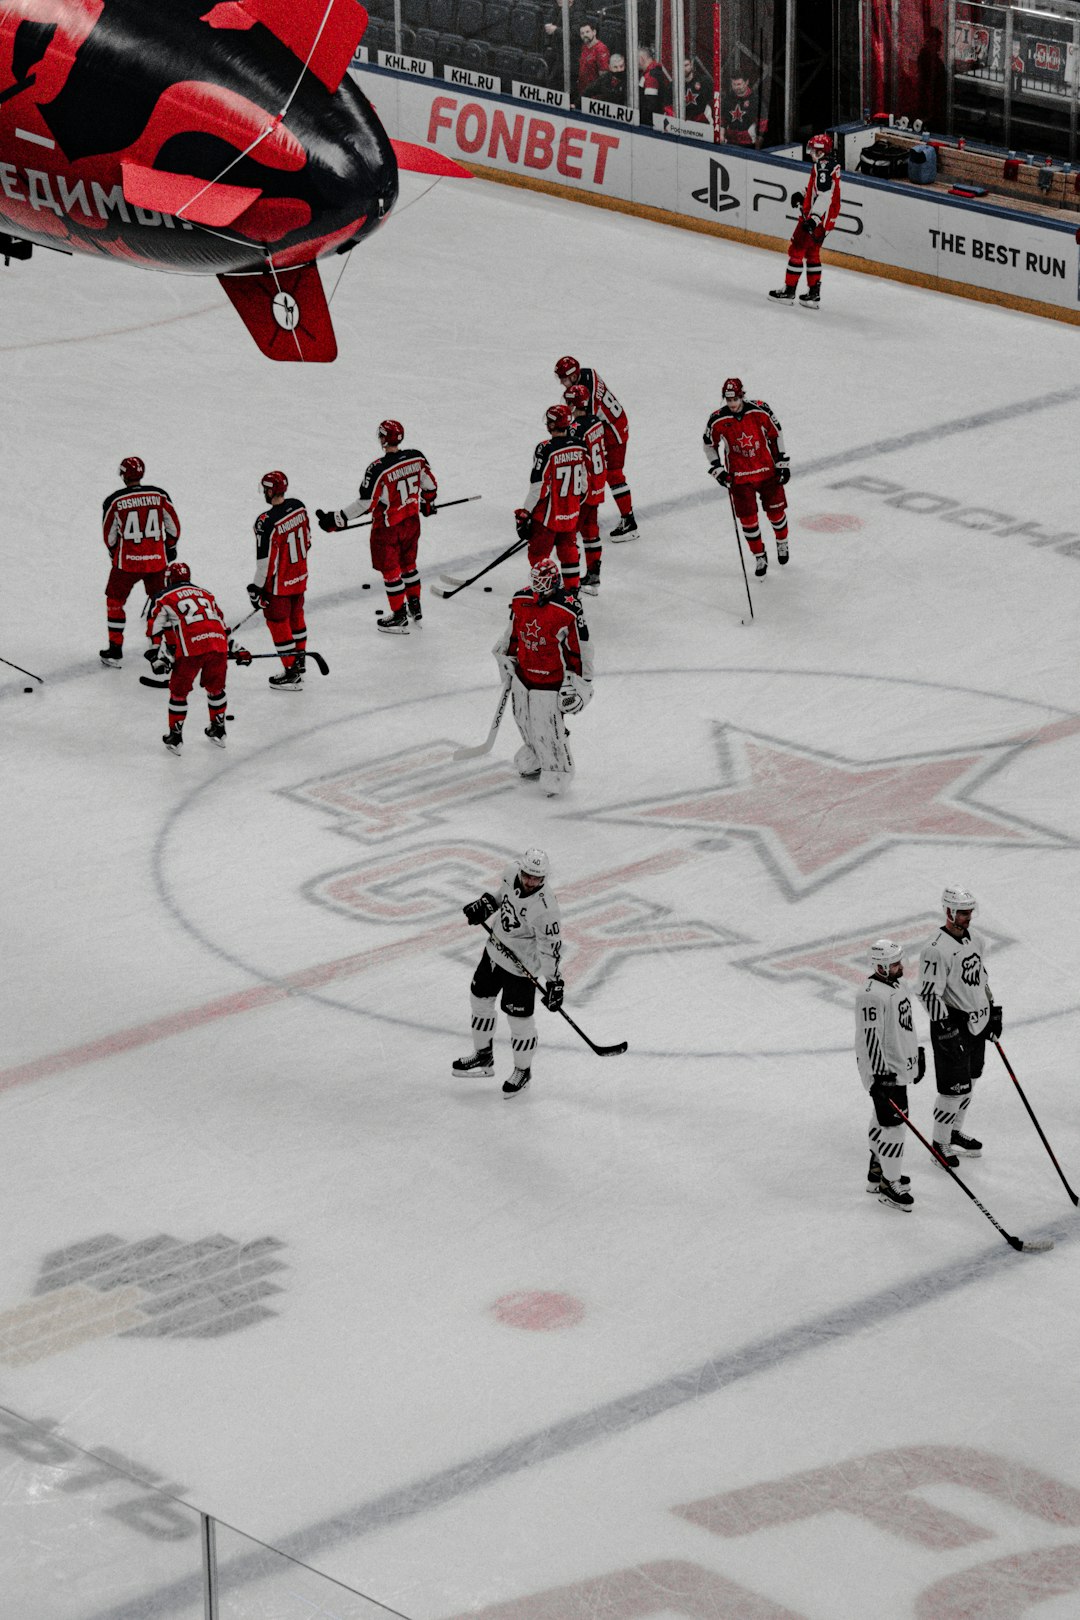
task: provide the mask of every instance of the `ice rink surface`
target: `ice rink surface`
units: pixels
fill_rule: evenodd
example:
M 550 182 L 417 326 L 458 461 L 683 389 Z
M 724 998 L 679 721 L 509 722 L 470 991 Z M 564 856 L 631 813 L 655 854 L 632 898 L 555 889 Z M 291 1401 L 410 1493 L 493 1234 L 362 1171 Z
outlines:
M 753 1620 L 1074 1620 L 1080 1606 L 1077 1227 L 1071 1203 L 994 1051 L 967 1118 L 987 1150 L 960 1173 L 1007 1232 L 1057 1238 L 1051 1254 L 1016 1254 L 913 1139 L 906 1149 L 915 1213 L 897 1216 L 864 1192 L 868 1104 L 854 1065 L 852 1003 L 871 939 L 899 938 L 912 984 L 947 881 L 975 891 L 1009 1058 L 1072 1185 L 1080 1182 L 1077 1080 L 1080 855 L 1076 329 L 827 268 L 820 314 L 769 305 L 782 257 L 502 187 L 446 181 L 421 196 L 418 182 L 385 230 L 347 264 L 332 303 L 342 354 L 333 367 L 276 367 L 258 356 L 215 284 L 42 254 L 2 278 L 5 656 L 46 677 L 32 697 L 10 669 L 0 682 L 5 834 L 0 1436 L 5 1612 L 24 1620 L 150 1620 L 201 1615 L 194 1524 L 136 1507 L 73 1447 L 102 1456 L 416 1620 L 616 1620 L 631 1616 Z M 466 571 L 506 547 L 563 352 L 597 368 L 628 408 L 637 541 L 605 545 L 601 595 L 585 601 L 597 659 L 595 702 L 571 724 L 578 778 L 561 801 L 516 780 L 509 718 L 489 758 L 454 765 L 452 748 L 482 740 L 498 697 L 492 647 L 522 560 L 447 603 L 426 594 L 422 633 L 381 639 L 365 536 L 315 536 L 308 604 L 311 643 L 331 665 L 294 698 L 268 691 L 269 662 L 231 671 L 228 751 L 206 744 L 195 700 L 180 759 L 162 749 L 166 695 L 139 687 L 141 628 L 130 614 L 123 671 L 102 670 L 106 560 L 97 517 L 121 456 L 137 452 L 180 509 L 183 556 L 235 620 L 246 612 L 261 473 L 280 466 L 311 509 L 352 499 L 383 416 L 400 417 L 451 497 L 483 494 L 424 525 L 423 575 Z M 504 1102 L 510 1052 L 501 1020 L 494 1080 L 460 1081 L 449 1064 L 468 1049 L 468 980 L 480 947 L 459 909 L 530 843 L 550 850 L 567 936 L 567 1008 L 596 1042 L 630 1041 L 627 1056 L 602 1060 L 542 1009 L 532 1088 Z M 791 565 L 754 585 L 751 625 L 728 504 L 706 476 L 700 434 L 732 373 L 780 415 L 791 459 Z M 309 1597 L 223 1538 L 224 1616 L 366 1615 L 347 1595 Z M 931 1129 L 931 1079 L 911 1096 L 916 1123 Z M 10 1413 L 54 1429 L 33 1444 Z

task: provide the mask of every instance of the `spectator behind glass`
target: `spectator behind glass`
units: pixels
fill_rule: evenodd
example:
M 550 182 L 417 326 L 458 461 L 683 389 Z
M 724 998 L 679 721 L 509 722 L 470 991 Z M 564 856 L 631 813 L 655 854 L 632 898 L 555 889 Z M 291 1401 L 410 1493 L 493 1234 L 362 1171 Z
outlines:
M 578 90 L 581 97 L 597 94 L 595 87 L 601 76 L 609 68 L 610 54 L 608 48 L 599 38 L 595 27 L 587 23 L 579 28 L 581 47 L 578 68 Z
M 712 101 L 713 89 L 711 80 L 695 72 L 693 62 L 689 59 L 684 59 L 684 83 L 685 117 L 689 121 L 712 123 Z
M 767 131 L 767 117 L 759 117 L 760 91 L 744 73 L 736 72 L 731 76 L 729 93 L 724 99 L 721 110 L 721 140 L 734 145 L 762 147 Z
M 594 99 L 625 105 L 627 100 L 626 66 L 624 57 L 618 53 L 611 53 L 607 71 L 600 74 L 591 92 Z
M 916 61 L 918 102 L 915 113 L 922 117 L 930 129 L 937 130 L 945 127 L 947 72 L 942 56 L 943 36 L 941 28 L 929 27 Z
M 638 51 L 640 116 L 642 125 L 648 127 L 652 126 L 655 113 L 661 110 L 665 103 L 664 86 L 666 77 L 650 46 L 644 46 Z
M 566 89 L 575 95 L 577 90 L 578 54 L 572 43 L 584 20 L 585 10 L 583 0 L 569 0 L 565 7 L 557 0 L 553 0 L 544 14 L 542 26 L 542 49 L 548 72 L 548 83 L 559 89 Z M 571 42 L 570 59 L 570 86 L 564 85 L 563 52 L 563 23 L 564 15 Z

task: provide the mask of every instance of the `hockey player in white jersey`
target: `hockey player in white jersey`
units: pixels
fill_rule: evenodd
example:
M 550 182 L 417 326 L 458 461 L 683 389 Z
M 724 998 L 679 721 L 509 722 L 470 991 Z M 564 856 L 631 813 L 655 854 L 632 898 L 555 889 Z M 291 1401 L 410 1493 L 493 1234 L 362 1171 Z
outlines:
M 958 885 L 948 885 L 941 896 L 946 921 L 922 950 L 919 995 L 931 1020 L 931 1034 L 937 1090 L 934 1115 L 934 1146 L 951 1169 L 959 1164 L 959 1154 L 977 1158 L 982 1152 L 982 1142 L 962 1132 L 974 1082 L 983 1072 L 986 1040 L 1002 1034 L 1002 1008 L 994 1003 L 986 974 L 984 940 L 969 927 L 977 902 L 969 891 Z
M 873 972 L 855 1002 L 855 1050 L 859 1074 L 874 1106 L 869 1125 L 870 1160 L 866 1191 L 876 1192 L 882 1204 L 910 1213 L 914 1200 L 908 1189 L 910 1178 L 901 1174 L 906 1128 L 890 1104 L 908 1113 L 907 1086 L 921 1080 L 925 1071 L 925 1053 L 916 1041 L 910 998 L 902 984 L 903 972 L 901 947 L 887 938 L 874 942 L 869 953 Z
M 462 908 L 471 927 L 491 920 L 492 935 L 476 968 L 470 987 L 473 1055 L 453 1061 L 453 1074 L 490 1076 L 494 1072 L 493 1041 L 498 997 L 508 1020 L 515 1068 L 501 1089 L 505 1097 L 519 1093 L 530 1083 L 532 1059 L 537 1043 L 534 1013 L 536 987 L 500 945 L 503 941 L 533 976 L 547 979 L 542 1002 L 553 1013 L 563 1005 L 564 988 L 561 970 L 562 948 L 559 903 L 546 881 L 551 867 L 546 851 L 534 847 L 527 849 L 518 864 L 506 868 L 497 893 L 486 892 Z

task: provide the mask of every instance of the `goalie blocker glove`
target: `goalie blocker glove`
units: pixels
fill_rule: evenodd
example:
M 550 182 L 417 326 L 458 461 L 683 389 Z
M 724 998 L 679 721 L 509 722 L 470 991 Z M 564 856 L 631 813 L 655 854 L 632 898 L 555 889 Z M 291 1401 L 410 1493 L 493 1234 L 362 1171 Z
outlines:
M 499 909 L 499 900 L 489 892 L 485 892 L 481 897 L 466 904 L 463 908 L 463 912 L 470 926 L 477 926 L 483 923 Z

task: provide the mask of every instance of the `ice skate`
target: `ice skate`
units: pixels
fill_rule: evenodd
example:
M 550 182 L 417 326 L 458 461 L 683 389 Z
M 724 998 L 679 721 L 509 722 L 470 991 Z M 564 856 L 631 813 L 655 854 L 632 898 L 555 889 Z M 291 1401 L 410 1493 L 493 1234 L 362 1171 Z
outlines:
M 403 607 L 394 613 L 380 617 L 377 622 L 377 628 L 380 632 L 397 635 L 408 635 L 410 628 L 409 616 Z
M 820 305 L 820 287 L 812 287 L 799 297 L 799 302 L 803 307 L 817 309 Z
M 502 1092 L 504 1096 L 514 1095 L 520 1092 L 529 1084 L 531 1077 L 531 1069 L 515 1067 L 510 1077 L 503 1083 Z
M 770 290 L 768 296 L 774 301 L 791 304 L 794 303 L 796 294 L 794 287 L 783 286 L 782 288 Z
M 297 667 L 293 666 L 277 675 L 270 677 L 268 683 L 271 689 L 280 692 L 298 692 L 303 690 L 303 678 Z
M 955 1129 L 951 1134 L 950 1148 L 954 1153 L 968 1157 L 976 1158 L 981 1156 L 983 1144 L 977 1139 L 965 1135 Z
M 182 729 L 170 728 L 169 732 L 162 737 L 163 744 L 172 755 L 178 756 L 183 743 Z
M 784 540 L 777 540 L 776 547 L 777 561 L 780 566 L 786 566 L 789 560 L 789 547 L 788 542 L 785 538 Z
M 589 568 L 581 582 L 581 591 L 594 596 L 598 594 L 600 583 L 600 570 Z
M 882 1179 L 877 1195 L 879 1201 L 887 1206 L 903 1212 L 912 1212 L 914 1200 L 911 1194 L 898 1185 Z
M 423 618 L 422 606 L 419 598 L 408 598 L 406 604 L 408 615 L 413 626 L 418 629 L 422 628 Z
M 761 553 L 756 554 L 755 561 L 755 577 L 759 578 L 764 577 L 767 571 L 767 558 L 763 550 Z
M 123 647 L 110 645 L 100 650 L 99 657 L 103 666 L 107 668 L 116 670 L 120 668 L 123 656 Z
M 485 1077 L 490 1077 L 494 1071 L 493 1049 L 490 1045 L 465 1058 L 454 1060 L 451 1071 L 458 1076 L 474 1075 Z
M 611 538 L 617 542 L 621 542 L 639 537 L 639 529 L 632 511 L 623 516 L 618 524 L 609 532 Z
M 204 730 L 204 735 L 213 743 L 220 748 L 224 748 L 226 744 L 226 731 L 224 722 L 220 720 L 213 720 Z
M 935 1140 L 933 1146 L 935 1152 L 949 1169 L 956 1169 L 960 1163 L 957 1155 L 948 1144 L 943 1144 Z
M 870 1163 L 867 1174 L 866 1189 L 867 1193 L 875 1193 L 879 1191 L 883 1180 L 881 1165 L 875 1156 L 871 1155 Z M 904 1175 L 897 1177 L 894 1184 L 904 1189 L 910 1186 L 910 1178 Z

